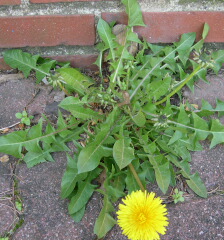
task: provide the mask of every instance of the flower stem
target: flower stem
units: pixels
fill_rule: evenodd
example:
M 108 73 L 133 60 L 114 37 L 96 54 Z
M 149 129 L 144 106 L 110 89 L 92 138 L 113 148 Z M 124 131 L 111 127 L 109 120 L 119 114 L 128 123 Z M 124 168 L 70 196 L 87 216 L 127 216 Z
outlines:
M 145 189 L 136 171 L 132 163 L 131 164 L 130 162 L 129 167 L 134 177 L 142 191 L 145 192 Z

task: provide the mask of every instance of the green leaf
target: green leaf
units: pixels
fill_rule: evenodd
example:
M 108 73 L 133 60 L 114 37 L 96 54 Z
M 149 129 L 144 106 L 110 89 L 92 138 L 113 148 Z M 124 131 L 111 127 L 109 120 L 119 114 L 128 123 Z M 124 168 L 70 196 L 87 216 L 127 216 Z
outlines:
M 135 123 L 137 126 L 142 127 L 145 125 L 146 121 L 146 119 L 144 113 L 141 111 L 140 111 L 135 115 L 131 115 L 132 119 Z
M 209 25 L 206 23 L 205 22 L 202 35 L 202 39 L 205 39 L 207 36 L 210 29 Z
M 50 76 L 49 71 L 47 72 L 45 67 L 42 68 L 37 66 L 37 60 L 39 57 L 38 55 L 32 56 L 31 54 L 24 52 L 21 51 L 23 50 L 16 49 L 12 49 L 4 52 L 3 57 L 4 57 L 4 61 L 13 68 L 17 68 L 21 71 L 22 71 L 25 77 L 28 77 L 30 73 L 31 70 L 35 70 L 37 75 L 37 77 L 41 77 L 41 79 L 37 79 L 41 81 L 43 76 Z
M 111 229 L 116 223 L 115 219 L 109 213 L 114 211 L 114 207 L 113 206 L 110 202 L 107 196 L 108 195 L 105 195 L 104 200 L 104 205 L 96 221 L 94 228 L 94 232 L 97 236 L 100 239 L 104 237 L 108 231 L 112 230 Z
M 16 208 L 18 211 L 22 211 L 22 203 L 18 201 L 15 202 Z
M 115 60 L 115 55 L 114 48 L 118 45 L 115 41 L 115 36 L 112 32 L 110 27 L 107 22 L 100 18 L 97 25 L 97 30 L 100 36 L 100 37 L 103 41 L 106 49 L 108 48 L 110 49 L 110 53 L 112 57 L 113 60 Z
M 169 57 L 174 54 L 172 53 L 177 51 L 181 55 L 182 53 L 182 60 L 184 63 L 186 59 L 185 58 L 190 54 L 186 54 L 189 52 L 190 47 L 193 43 L 195 40 L 195 33 L 190 33 L 188 34 L 183 34 L 181 38 L 181 41 L 177 43 L 175 43 L 176 47 L 173 51 L 168 54 L 163 58 L 159 61 L 157 63 L 154 67 L 148 70 L 148 72 L 141 81 L 139 81 L 137 86 L 135 86 L 135 88 L 130 97 L 130 101 L 133 98 L 139 89 L 144 83 L 145 81 L 149 79 L 150 74 L 151 74 L 156 70 L 157 70 L 162 62 Z M 130 83 L 132 80 L 132 82 L 138 78 L 140 74 L 144 69 L 148 67 L 148 65 L 151 60 L 151 58 L 149 58 L 139 70 L 130 80 Z
M 81 73 L 77 69 L 71 68 L 62 68 L 57 71 L 60 73 L 60 74 L 64 82 L 65 82 L 72 88 L 81 95 L 85 95 L 89 86 L 93 84 L 89 77 L 86 76 Z
M 208 131 L 208 125 L 206 121 L 198 116 L 198 115 L 193 112 L 192 111 L 192 116 L 194 120 L 194 126 L 195 128 L 204 130 Z M 209 132 L 195 131 L 195 136 L 196 136 L 198 140 L 205 140 L 209 134 Z
M 15 114 L 16 118 L 21 119 L 23 117 L 22 113 L 19 113 L 19 112 Z
M 124 168 L 131 163 L 134 158 L 135 158 L 134 153 L 134 149 L 130 147 L 129 148 L 130 143 L 129 139 L 122 137 L 122 138 L 116 141 L 113 147 L 113 156 L 116 163 L 117 163 L 119 168 L 122 169 Z
M 189 57 L 190 51 L 191 53 L 191 48 L 194 42 L 195 42 L 196 35 L 197 34 L 193 32 L 191 33 L 186 33 L 182 35 L 180 41 L 173 44 L 178 48 L 176 49 L 179 55 L 179 58 L 185 67 L 185 65 Z
M 72 133 L 71 132 L 71 131 L 66 129 L 67 127 L 67 125 L 64 120 L 62 115 L 61 111 L 58 111 L 58 121 L 57 119 L 58 130 L 62 130 L 65 129 L 65 130 L 60 132 L 59 135 L 63 138 Z
M 4 136 L 1 136 L 0 139 L 0 152 L 8 154 L 13 156 L 17 158 L 21 158 L 22 156 L 21 152 L 25 142 L 26 142 L 27 132 L 25 131 L 17 131 Z
M 196 173 L 192 175 L 190 173 L 190 166 L 188 162 L 189 161 L 183 160 L 185 161 L 179 161 L 175 158 L 169 155 L 170 159 L 175 166 L 181 169 L 181 174 L 187 179 L 186 181 L 189 186 L 195 193 L 201 197 L 206 198 L 207 196 L 207 192 L 206 188 L 204 184 L 200 178 L 199 174 L 197 173 Z
M 66 98 L 58 105 L 62 108 L 72 113 L 72 115 L 76 118 L 80 118 L 84 120 L 89 119 L 96 119 L 96 120 L 104 118 L 103 117 L 103 116 L 89 108 L 83 106 L 86 102 L 87 104 L 87 100 L 79 100 L 79 98 L 73 97 L 71 96 Z
M 81 151 L 78 157 L 78 164 L 77 162 L 78 169 L 78 173 L 86 172 L 90 171 L 94 169 L 99 165 L 100 161 L 104 156 L 108 156 L 108 149 L 103 146 L 107 139 L 110 135 L 112 126 L 113 126 L 114 122 L 117 117 L 117 113 L 119 113 L 119 112 L 118 108 L 114 108 L 114 109 L 107 117 L 107 119 L 103 125 L 102 123 L 100 130 L 101 130 L 95 137 L 95 139 L 84 148 Z
M 71 215 L 71 216 L 76 223 L 80 222 L 82 219 L 84 215 L 85 211 L 85 206 L 83 207 L 78 211 L 72 214 Z
M 83 208 L 87 203 L 89 199 L 92 195 L 96 186 L 96 185 L 91 184 L 91 181 L 98 176 L 101 170 L 99 169 L 94 170 L 96 171 L 91 172 L 88 176 L 86 180 L 78 182 L 78 190 L 76 194 L 72 197 L 68 207 L 69 212 L 71 215 L 77 212 Z
M 206 198 L 207 198 L 207 190 L 198 173 L 196 171 L 196 173 L 190 176 L 189 175 L 185 175 L 183 174 L 184 177 L 189 178 L 189 180 L 186 180 L 186 181 L 188 185 L 195 193 L 201 197 Z
M 215 66 L 213 67 L 212 68 L 217 75 L 218 73 L 218 72 L 222 66 L 224 62 L 224 50 L 219 50 L 217 51 L 212 53 L 212 58 L 214 61 L 213 65 Z
M 218 112 L 218 117 L 220 117 L 224 115 L 224 101 L 220 100 L 221 99 L 216 99 L 216 108 L 214 110 Z
M 47 74 L 48 73 L 49 73 L 52 68 L 53 64 L 57 61 L 54 60 L 46 62 L 36 68 L 39 70 L 37 71 L 36 72 L 37 83 L 39 83 Z
M 220 122 L 218 119 L 212 119 L 211 131 L 213 135 L 213 137 L 210 145 L 210 149 L 220 143 L 223 143 L 224 141 L 224 127 Z
M 28 126 L 31 124 L 29 123 L 31 123 L 29 118 L 26 118 L 22 119 L 24 124 Z
M 62 199 L 63 199 L 67 197 L 71 194 L 75 187 L 78 181 L 80 181 L 86 178 L 87 176 L 87 174 L 86 173 L 80 174 L 78 174 L 78 171 L 77 166 L 72 167 L 74 168 L 68 167 L 67 168 L 63 176 L 61 186 L 61 195 Z M 78 160 L 72 159 L 70 155 L 67 155 L 67 160 L 71 162 L 72 160 L 75 162 Z
M 167 190 L 170 183 L 171 177 L 170 171 L 169 168 L 169 164 L 168 160 L 166 163 L 159 164 L 156 158 L 150 155 L 149 154 L 149 159 L 155 171 L 156 180 L 159 187 L 164 194 L 165 194 Z
M 137 1 L 135 0 L 122 0 L 122 2 L 126 7 L 126 12 L 128 15 L 128 23 L 129 27 L 140 26 L 145 26 L 144 21 L 143 23 L 142 13 L 139 5 Z
M 163 80 L 155 81 L 153 81 L 150 85 L 150 97 L 151 95 L 156 102 L 160 97 L 164 95 L 168 92 L 172 78 L 171 80 L 171 76 L 167 75 L 169 76 L 165 76 Z

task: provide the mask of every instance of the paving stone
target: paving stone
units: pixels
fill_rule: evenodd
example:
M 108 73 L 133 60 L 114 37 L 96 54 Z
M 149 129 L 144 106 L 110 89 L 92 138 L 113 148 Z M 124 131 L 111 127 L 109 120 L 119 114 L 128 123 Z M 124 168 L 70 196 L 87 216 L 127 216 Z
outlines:
M 224 89 L 224 74 L 216 76 L 217 75 L 208 75 L 207 78 L 210 83 L 209 84 L 203 81 L 204 80 L 199 80 L 195 86 L 194 91 L 195 92 L 190 92 L 189 88 L 185 87 L 183 92 L 183 96 L 185 96 L 190 103 L 193 103 L 198 105 L 201 106 L 201 100 L 203 99 L 207 101 L 214 107 L 215 107 L 217 98 L 223 101 L 224 101 L 224 97 L 223 93 Z
M 185 203 L 181 204 L 170 204 L 168 207 L 170 225 L 169 223 L 167 234 L 160 239 L 165 240 L 224 240 L 224 196 L 214 196 L 207 199 L 199 199 Z
M 1 163 L 0 161 L 0 193 L 2 196 L 5 191 L 6 193 L 10 191 L 11 180 L 10 171 L 10 167 L 9 163 Z
M 26 79 L 20 80 L 16 79 L 12 79 L 9 81 L 1 83 L 0 88 L 0 110 L 1 108 L 0 115 L 0 128 L 3 128 L 11 125 L 20 121 L 14 115 L 18 112 L 22 112 L 28 103 L 32 100 L 35 87 L 34 82 L 30 80 Z
M 14 221 L 14 217 L 17 217 L 14 214 L 14 212 L 12 206 L 11 206 L 9 201 L 6 201 L 0 200 L 0 237 L 7 233 L 9 231 L 10 231 L 12 224 L 13 226 Z
M 191 164 L 192 168 L 192 172 L 198 171 L 199 172 L 202 179 L 205 184 L 208 191 L 211 191 L 219 187 L 220 189 L 224 189 L 224 169 L 223 165 L 224 149 L 224 145 L 218 145 L 215 147 L 211 149 L 209 149 L 209 144 L 210 143 L 206 142 L 202 144 L 205 150 L 201 151 L 192 153 L 192 162 Z
M 66 157 L 64 153 L 55 154 L 56 162 L 40 164 L 30 169 L 27 168 L 25 164 L 19 165 L 17 171 L 18 176 L 24 181 L 19 184 L 25 210 L 24 213 L 24 224 L 18 230 L 12 239 L 19 240 L 29 239 L 42 240 L 59 240 L 63 239 L 70 240 L 85 240 L 94 239 L 93 229 L 95 220 L 100 210 L 100 198 L 99 194 L 94 194 L 89 205 L 88 206 L 86 212 L 87 212 L 81 223 L 75 223 L 69 215 L 67 209 L 68 201 L 60 199 L 60 191 L 61 179 L 66 166 Z
M 4 234 L 6 232 L 10 230 L 10 227 L 13 222 L 14 218 L 14 214 L 11 204 L 10 206 L 10 201 L 6 199 L 7 195 L 10 194 L 11 194 L 11 184 L 10 167 L 9 163 L 1 163 L 0 161 L 0 236 Z

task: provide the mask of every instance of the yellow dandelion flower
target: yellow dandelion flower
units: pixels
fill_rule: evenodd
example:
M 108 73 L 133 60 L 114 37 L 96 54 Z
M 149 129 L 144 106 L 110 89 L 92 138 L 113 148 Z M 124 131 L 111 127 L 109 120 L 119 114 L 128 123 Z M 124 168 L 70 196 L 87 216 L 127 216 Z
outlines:
M 118 224 L 121 228 L 123 230 L 123 234 L 127 236 L 130 240 L 159 240 L 160 238 L 159 234 L 165 235 L 166 231 L 166 226 L 168 226 L 167 210 L 165 205 L 161 205 L 162 201 L 159 197 L 155 198 L 155 193 L 150 193 L 144 192 L 140 191 L 133 192 L 124 199 L 123 200 L 123 204 L 119 204 L 119 209 L 117 213 L 118 217 Z

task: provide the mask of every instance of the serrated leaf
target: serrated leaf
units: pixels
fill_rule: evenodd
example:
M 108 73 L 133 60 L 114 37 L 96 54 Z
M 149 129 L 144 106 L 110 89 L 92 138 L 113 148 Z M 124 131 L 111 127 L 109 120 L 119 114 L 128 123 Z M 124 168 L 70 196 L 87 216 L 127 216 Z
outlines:
M 88 87 L 93 84 L 93 80 L 92 82 L 89 77 L 86 76 L 76 69 L 72 68 L 62 68 L 57 71 L 60 73 L 61 77 L 63 80 L 65 82 L 75 91 L 79 93 L 79 94 L 83 96 L 87 91 Z
M 153 98 L 156 101 L 162 96 L 166 94 L 168 92 L 170 85 L 171 81 L 171 77 L 169 76 L 165 76 L 163 80 L 155 81 L 153 81 L 150 85 L 150 93 L 149 93 Z
M 129 146 L 129 140 L 123 137 L 122 138 L 116 141 L 113 147 L 113 156 L 115 161 L 120 169 L 126 168 L 125 167 L 129 164 L 130 164 L 133 159 L 135 158 L 134 153 L 134 149 Z
M 97 236 L 99 239 L 103 238 L 106 234 L 116 223 L 115 219 L 109 213 L 114 211 L 114 207 L 113 206 L 110 202 L 107 196 L 105 194 L 104 201 L 104 205 L 96 221 L 94 228 L 94 232 Z
M 197 173 L 196 173 L 192 175 L 190 173 L 190 166 L 188 162 L 189 161 L 183 160 L 185 161 L 180 161 L 173 157 L 174 156 L 168 156 L 171 158 L 169 158 L 172 162 L 174 164 L 179 168 L 181 169 L 181 174 L 187 179 L 186 181 L 190 188 L 198 195 L 204 198 L 208 197 L 207 196 L 207 192 L 206 188 L 204 184 L 200 178 L 199 174 Z
M 186 51 L 188 52 L 190 48 L 195 40 L 195 33 L 191 33 L 187 34 L 183 34 L 181 38 L 180 42 L 174 44 L 177 46 L 176 49 L 175 49 L 159 61 L 153 68 L 149 69 L 147 74 L 145 74 L 144 78 L 140 81 L 138 83 L 132 93 L 130 97 L 130 101 L 133 98 L 139 89 L 145 82 L 145 81 L 149 79 L 150 74 L 151 74 L 156 70 L 158 69 L 161 63 L 175 52 L 178 51 L 179 54 L 182 54 L 182 60 L 184 63 L 186 59 L 185 59 L 189 54 L 187 56 Z M 134 80 L 138 79 L 138 78 L 140 74 L 144 69 L 148 67 L 149 61 L 150 63 L 151 58 L 149 58 L 139 70 L 130 80 L 130 82 L 134 82 Z
M 181 38 L 179 42 L 174 43 L 174 44 L 177 48 L 177 51 L 179 55 L 179 58 L 185 67 L 185 65 L 189 57 L 190 51 L 191 53 L 191 48 L 194 42 L 196 37 L 196 33 L 192 32 L 193 33 L 186 33 L 181 35 Z
M 217 75 L 218 73 L 218 72 L 223 64 L 224 62 L 224 50 L 219 50 L 217 51 L 212 53 L 212 58 L 214 61 L 213 63 L 214 67 L 212 67 L 212 68 Z
M 171 176 L 169 168 L 169 164 L 168 160 L 167 162 L 160 165 L 156 159 L 152 156 L 149 155 L 149 159 L 155 171 L 156 180 L 159 187 L 164 194 L 165 194 L 167 190 L 170 183 Z
M 85 206 L 89 199 L 92 195 L 96 186 L 89 183 L 90 182 L 86 180 L 86 181 L 78 183 L 78 191 L 74 197 L 72 197 L 71 201 L 68 207 L 70 215 L 71 214 L 75 214 L 73 213 L 77 212 Z
M 110 135 L 112 125 L 113 125 L 119 111 L 118 108 L 114 108 L 114 109 L 107 117 L 107 119 L 104 124 L 101 125 L 101 130 L 95 137 L 94 141 L 93 141 L 84 148 L 81 151 L 78 157 L 78 164 L 77 162 L 78 169 L 78 173 L 87 172 L 92 170 L 96 168 L 100 162 L 100 161 L 104 156 L 108 156 L 109 153 L 110 155 L 110 149 L 108 152 L 108 149 L 103 146 Z
M 212 130 L 213 137 L 210 145 L 210 149 L 220 143 L 223 143 L 224 141 L 224 127 L 220 122 L 218 119 L 212 119 L 211 132 Z
M 115 40 L 115 36 L 112 32 L 110 27 L 109 24 L 102 19 L 100 18 L 97 25 L 97 30 L 99 34 L 105 45 L 105 48 L 109 48 L 110 49 L 110 53 L 111 55 L 113 60 L 115 60 L 115 55 L 114 48 L 118 45 Z
M 209 130 L 207 122 L 203 119 L 198 116 L 198 115 L 193 112 L 192 111 L 192 116 L 194 120 L 194 126 L 195 128 L 208 131 Z M 208 132 L 196 131 L 195 132 L 195 136 L 196 136 L 198 140 L 205 140 L 209 134 Z
M 71 131 L 66 129 L 67 128 L 67 125 L 64 120 L 62 115 L 61 111 L 58 111 L 58 117 L 57 122 L 58 130 L 62 130 L 64 129 L 66 130 L 59 132 L 59 135 L 63 138 L 72 133 L 71 132 Z
M 139 5 L 137 1 L 135 0 L 122 0 L 122 2 L 126 7 L 126 12 L 128 15 L 128 23 L 129 27 L 138 26 L 145 26 L 144 21 L 143 23 L 142 13 Z
M 89 200 L 89 199 L 92 195 L 96 187 L 96 185 L 91 184 L 91 181 L 98 176 L 101 170 L 99 169 L 97 169 L 90 174 L 89 174 L 86 180 L 78 182 L 78 190 L 76 194 L 72 197 L 68 207 L 69 213 L 71 215 L 77 212 L 85 206 Z
M 135 178 L 130 170 L 128 168 L 127 174 L 125 175 L 127 175 L 125 180 L 126 186 L 126 188 L 128 189 L 129 195 L 132 191 L 136 191 L 139 190 L 140 187 L 139 186 Z
M 135 115 L 131 115 L 132 119 L 135 123 L 137 126 L 142 127 L 145 125 L 146 121 L 145 114 L 141 111 L 140 111 Z
M 102 119 L 103 117 L 103 116 L 89 108 L 87 108 L 83 106 L 83 105 L 88 102 L 85 100 L 79 100 L 79 98 L 74 97 L 70 96 L 72 97 L 68 97 L 63 100 L 62 101 L 59 105 L 62 108 L 70 112 L 76 118 L 80 118 L 84 120 L 89 119 Z
M 220 117 L 224 115 L 224 101 L 220 100 L 221 99 L 216 99 L 216 108 L 214 110 L 218 112 L 218 117 Z
M 36 71 L 36 75 L 37 81 L 35 82 L 39 83 L 47 74 L 48 73 L 49 73 L 52 67 L 55 63 L 57 61 L 54 60 L 46 62 L 39 66 L 37 66 L 38 71 Z
M 84 180 L 87 176 L 87 174 L 86 173 L 82 174 L 78 174 L 77 164 L 75 164 L 73 163 L 73 168 L 69 167 L 68 166 L 63 176 L 61 184 L 61 198 L 63 199 L 69 196 L 74 189 L 78 181 Z M 69 155 L 67 155 L 68 162 L 70 162 L 69 166 L 70 165 L 71 167 L 71 162 L 74 162 L 76 163 L 75 159 L 74 159 Z
M 50 75 L 49 72 L 45 71 L 47 69 L 41 69 L 41 68 L 37 66 L 37 59 L 40 57 L 37 55 L 33 56 L 30 54 L 25 52 L 21 52 L 23 51 L 19 49 L 10 49 L 12 50 L 8 50 L 3 53 L 4 61 L 13 68 L 17 68 L 21 71 L 22 71 L 25 77 L 28 77 L 30 73 L 31 70 L 35 70 L 37 74 L 37 76 L 48 76 Z
M 153 167 L 150 162 L 146 161 L 145 162 L 141 164 L 142 169 L 146 169 L 146 177 L 150 182 L 154 182 L 155 180 L 155 172 Z
M 184 173 L 183 176 L 185 177 L 190 179 L 186 181 L 188 185 L 195 193 L 201 197 L 206 198 L 207 198 L 207 190 L 198 173 L 197 172 L 194 174 L 189 176 L 188 174 L 188 176 L 184 176 Z

